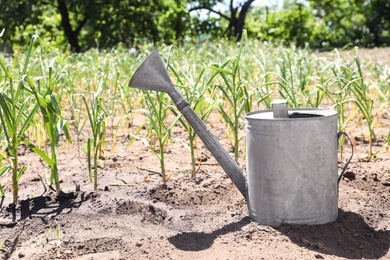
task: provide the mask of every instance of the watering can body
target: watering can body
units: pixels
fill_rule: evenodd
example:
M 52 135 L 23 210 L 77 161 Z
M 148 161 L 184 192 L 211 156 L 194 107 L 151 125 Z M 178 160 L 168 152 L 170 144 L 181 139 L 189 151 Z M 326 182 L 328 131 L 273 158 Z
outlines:
M 250 217 L 256 222 L 270 226 L 278 226 L 283 223 L 300 224 L 323 224 L 336 220 L 338 213 L 338 165 L 337 150 L 338 146 L 337 121 L 337 112 L 329 110 L 315 109 L 289 109 L 287 118 L 275 118 L 273 111 L 263 111 L 251 112 L 246 115 L 247 125 L 247 147 L 248 209 Z
M 337 133 L 337 112 L 317 109 L 301 111 L 295 110 L 288 111 L 285 101 L 273 111 L 260 111 L 247 114 L 247 167 L 248 173 L 244 173 L 192 109 L 182 95 L 174 88 L 158 51 L 153 51 L 138 68 L 130 80 L 129 86 L 145 90 L 163 91 L 167 93 L 181 112 L 248 202 L 248 209 L 250 217 L 258 223 L 271 226 L 277 226 L 283 223 L 306 224 L 320 224 L 334 221 L 337 217 L 337 211 L 338 183 L 342 175 L 337 178 L 337 138 L 341 135 Z M 346 170 L 347 163 L 342 173 Z

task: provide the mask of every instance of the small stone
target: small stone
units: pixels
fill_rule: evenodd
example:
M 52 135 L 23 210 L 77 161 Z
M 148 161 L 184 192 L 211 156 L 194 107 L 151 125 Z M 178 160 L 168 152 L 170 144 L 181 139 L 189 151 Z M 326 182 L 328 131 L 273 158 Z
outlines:
M 354 180 L 356 176 L 356 174 L 352 171 L 347 171 L 344 173 L 344 177 L 349 179 L 350 180 Z
M 207 162 L 208 161 L 208 157 L 204 154 L 201 154 L 198 158 L 197 156 L 197 161 L 200 162 Z
M 390 186 L 390 176 L 383 176 L 380 180 L 381 184 L 385 186 Z
M 314 255 L 316 259 L 324 259 L 324 257 L 323 256 L 319 254 L 316 254 Z

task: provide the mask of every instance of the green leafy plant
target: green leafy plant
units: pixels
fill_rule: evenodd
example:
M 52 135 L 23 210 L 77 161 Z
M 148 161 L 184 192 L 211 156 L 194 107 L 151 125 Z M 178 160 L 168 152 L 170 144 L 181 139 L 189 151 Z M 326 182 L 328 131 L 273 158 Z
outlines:
M 57 249 L 57 257 L 60 257 L 61 249 L 61 240 L 60 236 L 61 234 L 61 226 L 59 225 L 57 225 L 56 231 L 55 235 L 56 239 L 55 241 Z
M 89 122 L 92 132 L 92 137 L 88 138 L 87 145 L 87 149 L 88 169 L 89 177 L 91 184 L 93 181 L 94 190 L 97 190 L 98 182 L 98 159 L 104 157 L 104 153 L 103 151 L 105 139 L 106 130 L 105 121 L 105 112 L 102 107 L 103 100 L 101 96 L 102 85 L 100 83 L 98 90 L 95 92 L 91 93 L 89 105 L 84 95 L 80 95 L 84 103 L 87 110 Z M 93 175 L 92 172 L 92 166 L 93 168 Z
M 370 94 L 370 89 L 368 84 L 364 81 L 364 77 L 359 57 L 358 58 L 358 54 L 355 58 L 355 62 L 357 66 L 358 80 L 354 80 L 350 81 L 350 85 L 349 87 L 354 98 L 352 100 L 356 105 L 360 111 L 367 124 L 368 130 L 369 153 L 366 160 L 370 160 L 374 157 L 373 145 L 374 135 L 375 137 L 374 131 L 375 125 L 376 125 L 379 113 L 383 108 L 387 106 L 388 102 L 383 102 L 374 114 L 374 101 Z
M 43 246 L 44 242 L 46 241 L 47 244 L 48 240 L 48 239 L 51 232 L 53 228 L 54 227 L 50 226 L 47 231 L 46 231 L 41 239 L 38 244 L 38 245 Z
M 339 80 L 334 80 L 336 79 L 332 78 L 325 83 L 326 87 L 325 88 L 327 92 L 328 97 L 332 100 L 333 105 L 336 109 L 338 113 L 338 131 L 344 131 L 348 124 L 356 114 L 352 112 L 352 116 L 347 116 L 347 110 L 348 100 L 347 100 L 349 93 Z M 338 142 L 340 154 L 341 158 L 343 155 L 343 148 L 345 137 L 341 135 L 340 141 Z M 331 85 L 336 85 L 341 89 L 334 91 L 329 89 L 334 87 Z
M 388 152 L 390 145 L 390 131 L 389 131 L 386 141 L 386 151 Z
M 271 98 L 274 93 L 271 88 L 273 85 L 277 86 L 278 82 L 275 82 L 272 77 L 272 72 L 273 68 L 272 59 L 271 57 L 273 56 L 269 51 L 269 47 L 260 49 L 258 54 L 254 55 L 254 59 L 257 68 L 254 69 L 255 72 L 253 76 L 251 77 L 254 85 L 256 86 L 254 90 L 255 98 L 258 107 L 262 101 L 265 105 L 269 110 L 271 107 L 272 100 Z
M 51 153 L 49 157 L 31 143 L 28 143 L 29 147 L 33 150 L 47 162 L 51 169 L 50 182 L 50 186 L 54 182 L 57 195 L 61 193 L 59 173 L 58 172 L 58 166 L 57 152 L 60 142 L 60 138 L 63 131 L 68 142 L 71 143 L 71 139 L 67 120 L 65 120 L 62 114 L 60 106 L 53 91 L 54 91 L 54 83 L 55 81 L 52 67 L 49 67 L 48 81 L 46 83 L 46 89 L 43 95 L 38 92 L 41 88 L 39 83 L 38 88 L 28 76 L 24 77 L 28 85 L 27 89 L 33 94 L 39 106 L 43 120 L 45 130 L 49 139 Z
M 0 171 L 0 178 L 5 174 L 11 169 L 11 166 L 5 166 L 1 168 Z M 5 193 L 1 185 L 0 186 L 0 197 L 3 198 L 5 197 Z
M 233 134 L 233 144 L 235 161 L 238 161 L 239 155 L 239 144 L 241 140 L 239 136 L 239 131 L 242 125 L 241 121 L 243 117 L 244 113 L 251 111 L 253 103 L 253 93 L 250 91 L 240 75 L 240 62 L 244 49 L 245 44 L 243 41 L 240 46 L 238 54 L 233 58 L 226 60 L 221 66 L 215 65 L 211 66 L 211 69 L 216 72 L 221 76 L 223 84 L 217 84 L 217 86 L 222 93 L 223 98 L 221 103 L 220 101 L 216 107 L 221 114 L 225 122 L 231 130 Z M 246 40 L 246 33 L 244 30 L 243 36 L 243 40 Z M 228 65 L 231 65 L 231 69 L 228 69 Z
M 158 143 L 158 150 L 152 145 L 148 145 L 149 150 L 157 157 L 160 162 L 162 179 L 164 182 L 168 180 L 167 179 L 165 164 L 165 150 L 170 137 L 171 132 L 176 123 L 180 119 L 180 114 L 170 123 L 166 125 L 166 122 L 168 118 L 168 111 L 170 111 L 170 106 L 165 101 L 165 92 L 148 91 L 144 91 L 145 99 L 145 104 L 148 109 L 140 109 L 139 111 L 143 112 L 149 121 L 151 128 L 156 136 Z
M 176 77 L 181 88 L 185 90 L 186 99 L 189 103 L 191 107 L 199 117 L 204 123 L 210 115 L 213 110 L 215 106 L 215 102 L 213 98 L 216 89 L 211 87 L 212 82 L 218 74 L 217 72 L 213 72 L 207 80 L 201 81 L 204 77 L 206 68 L 202 69 L 194 84 L 191 88 L 185 88 L 184 83 L 181 79 L 176 70 L 171 66 L 170 66 Z M 189 144 L 189 149 L 191 157 L 191 163 L 192 167 L 191 178 L 195 178 L 197 173 L 196 164 L 195 146 L 195 142 L 197 135 L 192 127 L 183 117 L 179 117 L 179 121 L 185 130 L 188 134 Z M 179 116 L 179 112 L 175 109 L 172 108 L 172 112 L 177 116 Z M 207 97 L 204 95 L 208 92 L 209 96 Z
M 70 123 L 73 127 L 73 129 L 76 133 L 76 139 L 78 156 L 80 157 L 80 151 L 81 147 L 80 142 L 80 137 L 83 131 L 85 125 L 87 121 L 86 118 L 82 118 L 82 112 L 83 112 L 81 108 L 77 106 L 77 95 L 71 94 L 70 96 L 70 100 L 71 104 L 69 106 L 70 112 L 71 114 L 70 119 Z
M 340 113 L 344 114 L 345 108 L 344 104 L 351 102 L 355 104 L 361 116 L 364 120 L 366 125 L 367 125 L 369 149 L 366 160 L 371 160 L 376 153 L 373 151 L 374 129 L 378 118 L 379 112 L 387 106 L 388 102 L 384 102 L 374 111 L 374 100 L 371 95 L 370 90 L 370 86 L 365 81 L 359 57 L 357 52 L 353 60 L 356 66 L 356 69 L 349 66 L 342 66 L 342 74 L 338 75 L 334 69 L 333 71 L 336 75 L 333 80 L 337 81 L 340 86 L 343 86 L 341 90 L 335 93 L 337 98 L 337 103 L 341 109 Z
M 12 173 L 12 184 L 13 202 L 16 203 L 18 199 L 19 186 L 18 185 L 20 180 L 27 168 L 25 165 L 19 168 L 18 149 L 22 142 L 27 142 L 24 137 L 24 135 L 33 119 L 38 107 L 37 105 L 33 105 L 29 111 L 30 103 L 30 98 L 22 96 L 24 88 L 22 82 L 18 82 L 16 89 L 14 89 L 14 83 L 13 78 L 2 60 L 0 58 L 0 64 L 5 74 L 3 85 L 0 90 L 0 112 L 1 124 L 6 140 L 6 150 L 9 156 L 10 165 L 10 169 Z M 32 50 L 36 37 L 33 37 L 30 44 L 23 67 L 22 74 L 24 76 L 27 72 L 27 67 Z

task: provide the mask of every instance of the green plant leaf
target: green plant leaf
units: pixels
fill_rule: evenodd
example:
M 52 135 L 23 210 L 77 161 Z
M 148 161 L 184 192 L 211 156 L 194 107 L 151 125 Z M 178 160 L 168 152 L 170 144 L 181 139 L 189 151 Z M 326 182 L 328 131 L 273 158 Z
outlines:
M 0 59 L 0 65 L 5 73 L 8 79 L 12 79 L 12 77 L 5 65 L 2 59 Z
M 92 184 L 92 171 L 91 158 L 92 146 L 93 142 L 93 138 L 88 138 L 87 143 L 87 155 L 88 169 L 89 179 Z M 97 167 L 96 165 L 95 167 Z
M 11 169 L 11 166 L 4 166 L 6 167 L 2 167 L 0 170 L 0 178 Z M 5 196 L 5 192 L 3 190 L 1 184 L 0 187 L 0 197 L 4 198 Z
M 29 141 L 26 139 L 22 137 L 21 139 L 23 143 L 27 146 L 43 159 L 50 167 L 52 169 L 56 166 L 54 161 L 51 159 L 41 150 Z
M 27 168 L 27 166 L 22 166 L 22 167 L 19 171 L 17 177 L 17 181 L 19 182 L 21 177 L 22 177 L 25 172 Z

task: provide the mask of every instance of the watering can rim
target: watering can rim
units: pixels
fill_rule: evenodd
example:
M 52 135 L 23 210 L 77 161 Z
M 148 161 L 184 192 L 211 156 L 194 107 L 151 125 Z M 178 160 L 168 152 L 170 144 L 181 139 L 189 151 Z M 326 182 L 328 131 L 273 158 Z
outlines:
M 293 120 L 320 120 L 324 118 L 332 117 L 333 116 L 337 116 L 338 112 L 334 110 L 329 109 L 313 108 L 290 108 L 292 109 L 288 109 L 288 111 L 289 115 L 298 114 L 306 114 L 314 115 L 311 117 L 305 117 L 283 118 L 274 118 L 273 115 L 273 110 L 271 109 L 263 110 L 259 110 L 253 111 L 246 113 L 245 117 L 246 119 L 255 120 L 280 120 L 284 121 Z M 261 116 L 255 117 L 260 114 L 267 115 L 270 117 L 263 116 L 265 117 L 259 117 Z

